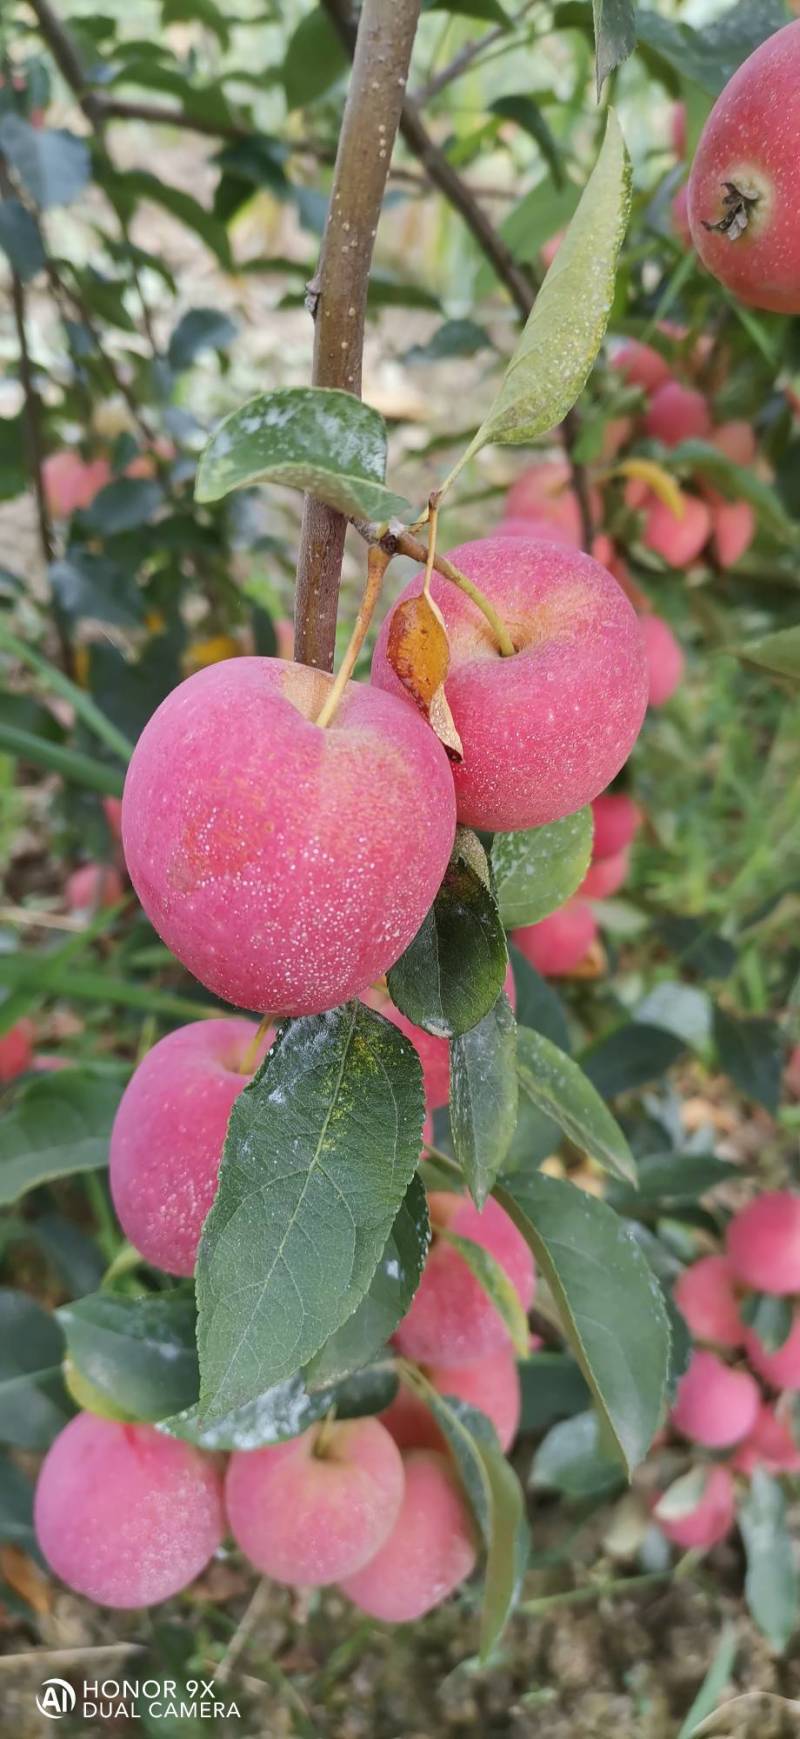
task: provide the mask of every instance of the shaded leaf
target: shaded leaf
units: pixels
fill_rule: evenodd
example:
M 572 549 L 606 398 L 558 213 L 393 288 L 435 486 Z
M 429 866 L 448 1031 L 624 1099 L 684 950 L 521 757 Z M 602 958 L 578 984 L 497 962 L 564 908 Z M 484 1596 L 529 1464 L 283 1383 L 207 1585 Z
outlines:
M 448 868 L 432 906 L 415 938 L 388 974 L 389 993 L 397 1007 L 417 1025 L 436 1036 L 452 1038 L 473 1028 L 492 1009 L 503 987 L 508 959 L 505 937 L 490 884 L 488 861 L 476 834 L 459 827 Z
M 318 7 L 301 20 L 289 40 L 284 57 L 282 74 L 287 104 L 289 110 L 309 105 L 326 92 L 342 76 L 350 62 L 339 34 L 325 11 Z
M 624 1223 L 604 1203 L 568 1183 L 538 1174 L 511 1178 L 496 1186 L 494 1193 L 527 1240 L 556 1301 L 563 1329 L 626 1467 L 630 1472 L 645 1455 L 660 1421 L 669 1361 L 669 1327 L 658 1283 Z
M 224 349 L 236 335 L 237 326 L 227 313 L 220 309 L 197 307 L 188 310 L 177 323 L 170 337 L 167 353 L 169 366 L 177 372 L 188 368 L 202 351 L 210 349 Z
M 303 1372 L 309 1390 L 339 1382 L 364 1366 L 382 1349 L 409 1308 L 420 1281 L 430 1242 L 430 1223 L 425 1189 L 417 1174 L 411 1181 L 366 1296 L 345 1323 L 323 1346 Z
M 780 1483 L 758 1466 L 752 1473 L 749 1493 L 739 1508 L 738 1519 L 747 1559 L 745 1594 L 750 1614 L 773 1648 L 782 1653 L 790 1639 L 798 1621 L 798 1590 L 791 1541 L 787 1526 L 786 1503 Z
M 135 1420 L 156 1421 L 193 1404 L 197 1398 L 199 1380 L 195 1336 L 195 1311 L 192 1299 L 170 1293 L 132 1298 L 100 1291 L 61 1307 L 57 1314 L 65 1335 L 68 1355 L 79 1378 L 90 1387 L 98 1401 Z
M 610 1494 L 624 1484 L 624 1476 L 618 1459 L 611 1457 L 603 1447 L 599 1419 L 595 1412 L 587 1411 L 561 1421 L 552 1426 L 537 1450 L 531 1467 L 531 1483 L 535 1488 L 554 1489 L 569 1499 L 578 1500 L 601 1494 Z
M 542 1432 L 560 1418 L 571 1417 L 585 1410 L 591 1400 L 585 1379 L 576 1361 L 568 1354 L 547 1351 L 534 1353 L 518 1365 L 521 1389 L 521 1409 L 520 1432 Z
M 73 1410 L 64 1387 L 62 1372 L 64 1343 L 57 1321 L 28 1294 L 0 1287 L 0 1440 L 19 1448 L 45 1450 L 67 1422 Z
M 677 955 L 683 964 L 699 973 L 704 978 L 726 978 L 736 965 L 737 953 L 733 944 L 715 931 L 706 918 L 686 917 L 669 914 L 658 920 L 656 926 L 668 948 Z
M 90 1076 L 73 1069 L 39 1077 L 26 1086 L 0 1124 L 0 1204 L 8 1205 L 38 1185 L 79 1172 L 106 1167 L 111 1127 L 121 1093 L 121 1085 L 107 1079 Z
M 603 1099 L 613 1098 L 621 1093 L 635 1089 L 661 1077 L 683 1053 L 686 1047 L 682 1041 L 662 1028 L 637 1020 L 627 1022 L 599 1040 L 581 1055 L 581 1068 Z
M 519 1025 L 531 1028 L 547 1037 L 563 1051 L 569 1053 L 572 1049 L 565 1009 L 560 997 L 553 987 L 531 964 L 514 944 L 509 943 L 509 956 L 513 971 L 516 996 L 516 1016 Z
M 729 1624 L 724 1627 L 720 1640 L 702 1684 L 677 1734 L 675 1739 L 694 1739 L 694 1735 L 699 1734 L 709 1716 L 713 1713 L 726 1686 L 731 1678 L 737 1649 L 737 1638 L 735 1625 Z
M 668 19 L 649 8 L 638 8 L 635 27 L 639 41 L 657 52 L 680 76 L 715 96 L 719 94 L 738 67 L 759 45 L 787 22 L 783 0 L 738 0 L 738 4 L 728 8 L 716 19 L 705 19 L 699 29 L 682 21 Z
M 517 1053 L 520 1091 L 541 1111 L 552 1118 L 575 1145 L 612 1173 L 628 1182 L 636 1182 L 636 1166 L 625 1136 L 591 1082 L 576 1063 L 543 1035 L 526 1028 L 518 1028 Z
M 516 1067 L 516 1022 L 507 998 L 502 992 L 492 1010 L 470 1031 L 455 1038 L 450 1048 L 450 1121 L 454 1151 L 476 1205 L 482 1208 L 509 1149 L 516 1126 L 518 1106 L 518 1083 Z
M 631 55 L 636 45 L 635 9 L 634 0 L 592 0 L 596 53 L 596 88 L 599 101 L 605 79 Z
M 495 835 L 492 848 L 492 866 L 496 895 L 503 923 L 509 929 L 539 922 L 564 903 L 579 887 L 590 864 L 593 832 L 591 807 L 587 806 L 573 814 L 553 823 L 535 829 Z
M 161 484 L 154 479 L 123 477 L 110 482 L 99 491 L 90 505 L 82 514 L 82 521 L 92 530 L 107 537 L 137 529 L 149 521 L 164 502 L 164 492 Z
M 367 1292 L 419 1158 L 424 1109 L 421 1070 L 415 1050 L 394 1026 L 358 1002 L 286 1024 L 256 1075 L 234 1104 L 224 1147 L 217 1194 L 203 1231 L 196 1271 L 202 1419 L 212 1421 L 264 1392 L 307 1364 L 354 1311 Z
M 740 1315 L 753 1331 L 767 1353 L 775 1353 L 786 1344 L 794 1324 L 794 1310 L 791 1298 L 765 1293 L 749 1293 L 740 1302 Z
M 36 1544 L 33 1517 L 33 1501 L 34 1487 L 27 1475 L 5 1455 L 0 1455 L 0 1542 L 16 1544 L 27 1551 L 36 1551 Z
M 800 681 L 800 625 L 760 637 L 734 649 L 739 657 L 745 662 L 767 670 L 775 674 Z
M 720 1066 L 741 1093 L 761 1104 L 774 1116 L 777 1111 L 780 1096 L 784 1049 L 784 1041 L 781 1029 L 776 1022 L 768 1018 L 734 1016 L 717 1006 L 714 1012 L 714 1035 Z
M 513 443 L 528 442 L 561 422 L 581 392 L 602 343 L 614 292 L 617 258 L 628 219 L 630 169 L 623 139 L 614 111 L 609 111 L 605 140 L 598 161 L 543 284 L 494 404 L 467 450 L 447 481 L 452 481 L 467 460 L 489 442 Z
M 69 204 L 84 190 L 90 178 L 91 160 L 87 142 L 68 131 L 37 128 L 13 111 L 0 117 L 0 148 L 36 207 L 44 210 Z
M 564 183 L 563 163 L 559 146 L 538 103 L 527 92 L 500 97 L 491 104 L 491 112 L 503 119 L 511 119 L 534 139 L 550 169 L 556 187 L 561 188 Z
M 5 253 L 13 269 L 25 283 L 45 265 L 45 254 L 40 232 L 35 219 L 19 200 L 9 197 L 0 201 L 0 247 Z
M 133 575 L 106 557 L 73 546 L 68 556 L 53 563 L 49 570 L 50 583 L 59 609 L 68 619 L 75 621 L 88 617 L 125 627 L 138 626 L 142 621 L 144 613 L 144 599 Z
M 202 455 L 196 481 L 196 499 L 202 503 L 218 500 L 235 489 L 271 482 L 307 491 L 344 514 L 382 522 L 396 517 L 411 520 L 414 511 L 406 501 L 385 488 L 386 432 L 382 417 L 348 392 L 316 388 L 290 388 L 257 396 L 225 419 L 216 430 Z

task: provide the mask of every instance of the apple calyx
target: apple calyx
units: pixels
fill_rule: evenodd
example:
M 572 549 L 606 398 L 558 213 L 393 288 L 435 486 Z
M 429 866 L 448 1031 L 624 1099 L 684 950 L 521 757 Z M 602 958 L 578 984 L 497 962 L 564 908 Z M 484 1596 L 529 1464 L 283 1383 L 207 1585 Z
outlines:
M 741 191 L 734 182 L 726 181 L 722 183 L 725 190 L 722 200 L 723 206 L 727 208 L 723 217 L 714 223 L 703 220 L 703 227 L 710 232 L 718 232 L 727 236 L 730 241 L 735 241 L 746 231 L 749 225 L 751 211 L 758 203 L 760 195 L 748 195 Z

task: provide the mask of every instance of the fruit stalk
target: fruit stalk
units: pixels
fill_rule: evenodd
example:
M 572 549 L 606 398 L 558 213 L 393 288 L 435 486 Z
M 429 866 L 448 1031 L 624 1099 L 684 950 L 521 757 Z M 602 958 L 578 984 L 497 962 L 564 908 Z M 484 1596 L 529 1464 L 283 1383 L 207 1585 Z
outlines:
M 361 11 L 351 77 L 336 158 L 328 219 L 317 271 L 308 289 L 308 304 L 316 324 L 312 380 L 315 386 L 343 389 L 360 396 L 363 342 L 369 269 L 401 109 L 421 0 L 366 0 Z M 337 608 L 346 525 L 344 515 L 307 495 L 304 505 L 298 561 L 295 612 L 295 656 L 298 661 L 329 671 L 333 665 Z

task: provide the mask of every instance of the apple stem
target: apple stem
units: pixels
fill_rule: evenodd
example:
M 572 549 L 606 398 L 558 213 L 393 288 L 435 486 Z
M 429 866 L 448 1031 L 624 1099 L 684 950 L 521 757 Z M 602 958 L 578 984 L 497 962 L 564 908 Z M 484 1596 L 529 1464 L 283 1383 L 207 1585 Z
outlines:
M 368 577 L 355 625 L 341 665 L 316 721 L 321 728 L 327 727 L 334 718 L 354 669 L 360 651 L 367 633 L 379 594 L 384 574 L 391 557 L 377 544 L 370 548 L 368 555 Z
M 444 556 L 435 552 L 435 538 L 430 539 L 434 546 L 434 553 L 409 532 L 402 532 L 396 536 L 392 535 L 392 540 L 395 550 L 425 564 L 427 586 L 429 566 L 455 585 L 469 597 L 484 616 L 493 632 L 501 656 L 514 656 L 517 650 L 505 623 L 491 602 L 472 580 Z
M 332 1429 L 336 1421 L 336 1408 L 335 1403 L 324 1416 L 319 1425 L 313 1444 L 312 1453 L 315 1458 L 325 1459 L 332 1433 Z
M 253 1074 L 259 1049 L 274 1018 L 270 1013 L 266 1013 L 262 1018 L 256 1031 L 245 1052 L 240 1065 L 239 1072 L 244 1075 L 249 1076 Z

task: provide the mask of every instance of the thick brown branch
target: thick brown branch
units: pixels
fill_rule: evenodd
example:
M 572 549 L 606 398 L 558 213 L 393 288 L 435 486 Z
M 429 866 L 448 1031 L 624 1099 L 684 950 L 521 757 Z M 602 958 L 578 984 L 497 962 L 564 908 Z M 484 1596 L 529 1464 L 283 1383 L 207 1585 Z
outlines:
M 375 237 L 404 93 L 421 0 L 364 0 L 354 50 L 353 67 L 336 158 L 328 219 L 317 272 L 309 291 L 315 316 L 313 385 L 360 394 L 368 279 Z M 303 662 L 330 670 L 333 664 L 337 607 L 346 525 L 345 516 L 306 496 L 300 542 L 295 612 L 295 656 Z M 323 0 L 327 10 L 341 27 L 341 0 Z

